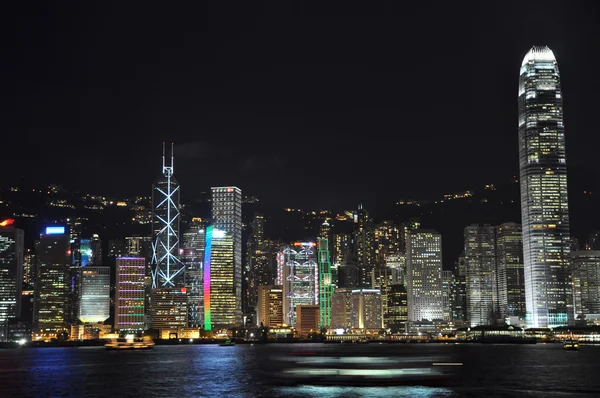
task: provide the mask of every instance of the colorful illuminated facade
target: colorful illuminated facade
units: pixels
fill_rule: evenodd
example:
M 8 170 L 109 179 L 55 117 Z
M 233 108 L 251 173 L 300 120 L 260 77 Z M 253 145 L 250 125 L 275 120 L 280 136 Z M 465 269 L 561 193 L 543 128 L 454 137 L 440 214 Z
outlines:
M 287 325 L 296 326 L 296 307 L 299 305 L 315 305 L 319 304 L 319 281 L 316 246 L 315 242 L 295 242 L 294 244 L 283 249 L 283 265 L 281 269 L 282 274 L 278 275 L 277 279 L 282 281 L 283 293 L 284 321 Z
M 211 187 L 212 223 L 215 229 L 226 232 L 231 237 L 233 244 L 233 266 L 230 271 L 233 281 L 233 292 L 235 299 L 235 313 L 240 315 L 235 317 L 237 322 L 241 322 L 242 300 L 242 199 L 242 192 L 240 188 L 232 186 L 224 187 Z
M 12 227 L 12 220 L 5 220 L 0 223 L 0 342 L 4 342 L 8 340 L 8 327 L 9 319 L 21 318 L 21 301 L 23 274 L 23 249 L 24 235 L 23 230 Z
M 328 239 L 320 238 L 318 242 L 319 287 L 318 289 L 319 297 L 318 301 L 320 308 L 319 326 L 327 328 L 331 326 L 331 297 L 335 288 L 332 282 L 331 266 L 330 261 L 330 255 L 328 247 Z
M 519 109 L 519 149 L 525 288 L 527 315 L 527 326 L 536 328 L 566 325 L 573 321 L 572 291 L 569 267 L 570 245 L 570 233 L 567 188 L 567 176 L 562 94 L 558 67 L 554 54 L 547 46 L 534 46 L 525 55 L 520 70 L 518 97 Z
M 146 269 L 146 259 L 139 257 L 120 257 L 116 261 L 115 315 L 115 330 L 143 330 L 146 328 L 145 321 L 145 311 L 146 291 L 145 287 Z
M 185 286 L 187 290 L 188 300 L 188 327 L 194 327 L 199 328 L 204 324 L 203 301 L 203 293 L 204 289 L 203 284 L 204 279 L 203 272 L 204 253 L 206 244 L 206 235 L 205 226 L 201 220 L 196 220 L 187 231 L 183 233 L 183 242 L 181 251 L 180 259 L 185 266 Z
M 178 257 L 179 253 L 179 233 L 180 215 L 179 211 L 180 205 L 179 201 L 180 187 L 174 176 L 173 146 L 171 150 L 171 166 L 165 166 L 165 156 L 163 143 L 163 176 L 154 184 L 152 196 L 153 209 L 152 211 L 153 251 L 151 263 L 152 283 L 152 288 L 175 287 L 182 287 L 184 283 L 184 266 Z
M 241 307 L 236 282 L 234 259 L 234 242 L 232 236 L 225 231 L 209 226 L 206 230 L 206 244 L 204 262 L 204 330 L 212 330 L 218 327 L 230 327 L 241 323 Z

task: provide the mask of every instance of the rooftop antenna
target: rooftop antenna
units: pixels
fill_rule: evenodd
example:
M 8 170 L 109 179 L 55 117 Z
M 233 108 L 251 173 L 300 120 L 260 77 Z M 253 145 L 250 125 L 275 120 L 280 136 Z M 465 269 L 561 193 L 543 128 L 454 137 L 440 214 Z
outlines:
M 165 173 L 165 142 L 161 143 L 163 144 L 163 148 L 162 163 L 163 173 Z
M 163 174 L 165 175 L 172 176 L 174 171 L 173 165 L 174 163 L 174 144 L 172 141 L 171 150 L 171 161 L 169 166 L 166 166 L 165 160 L 166 156 L 166 146 L 164 141 L 163 144 Z

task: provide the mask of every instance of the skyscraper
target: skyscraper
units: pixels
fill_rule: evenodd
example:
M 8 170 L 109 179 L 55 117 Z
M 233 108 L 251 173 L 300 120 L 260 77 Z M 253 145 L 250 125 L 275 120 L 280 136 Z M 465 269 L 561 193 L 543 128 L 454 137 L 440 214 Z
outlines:
M 261 325 L 268 327 L 275 327 L 284 323 L 283 313 L 284 315 L 283 306 L 283 292 L 280 286 L 266 285 L 262 285 L 258 287 L 257 321 L 257 326 Z
M 525 298 L 522 233 L 521 225 L 514 223 L 503 223 L 497 229 L 497 263 L 498 299 L 500 314 L 504 317 L 525 317 L 526 313 Z
M 9 319 L 21 318 L 21 294 L 23 279 L 23 243 L 24 237 L 23 230 L 12 227 L 13 219 L 0 221 L 0 342 L 4 342 L 8 340 L 8 327 Z
M 79 279 L 78 293 L 79 298 L 78 313 L 78 319 L 84 323 L 101 323 L 108 319 L 110 315 L 110 268 L 102 266 L 88 266 L 79 268 Z
M 205 227 L 201 220 L 196 220 L 188 230 L 183 235 L 183 242 L 180 259 L 185 266 L 185 285 L 187 290 L 188 300 L 188 327 L 200 327 L 204 324 L 203 305 L 203 269 L 204 253 L 206 241 Z
M 371 272 L 375 265 L 375 232 L 371 218 L 367 210 L 360 204 L 358 210 L 353 214 L 354 222 L 354 231 L 358 278 L 357 282 L 360 287 L 368 288 L 371 284 Z
M 320 314 L 319 323 L 320 327 L 331 327 L 331 299 L 334 289 L 332 282 L 332 278 L 331 269 L 329 248 L 328 239 L 324 238 L 318 238 L 318 263 L 319 267 L 318 276 L 319 281 L 318 292 L 319 296 L 318 301 L 320 308 Z
M 489 325 L 495 324 L 495 319 L 499 316 L 496 283 L 496 227 L 488 225 L 472 225 L 466 227 L 464 231 L 464 249 L 467 278 L 466 288 L 467 300 L 467 313 L 470 326 Z
M 64 226 L 48 226 L 45 231 L 36 242 L 36 250 L 38 262 L 34 306 L 34 331 L 42 338 L 46 339 L 60 337 L 60 334 L 68 331 L 71 309 L 69 297 L 71 285 L 69 252 L 69 236 Z
M 212 214 L 212 224 L 214 229 L 224 231 L 231 237 L 233 244 L 233 257 L 232 268 L 230 272 L 233 279 L 233 292 L 235 299 L 235 315 L 236 322 L 241 323 L 242 301 L 242 193 L 240 188 L 229 186 L 231 187 L 211 187 Z
M 115 320 L 114 324 L 116 330 L 126 330 L 139 331 L 145 329 L 145 311 L 146 291 L 145 287 L 146 267 L 146 259 L 139 257 L 121 257 L 116 260 L 116 269 L 115 310 Z
M 534 46 L 525 55 L 520 70 L 518 98 L 519 108 L 519 147 L 521 198 L 527 324 L 531 327 L 540 327 L 566 325 L 573 321 L 572 294 L 569 269 L 570 234 L 567 189 L 567 177 L 563 115 L 563 103 L 558 66 L 553 53 L 547 46 Z
M 407 285 L 408 317 L 409 321 L 434 320 L 441 320 L 443 316 L 442 311 L 443 300 L 442 293 L 442 257 L 441 234 L 432 230 L 416 229 L 410 231 L 407 236 Z
M 237 283 L 240 279 L 236 277 L 234 266 L 234 242 L 231 234 L 226 231 L 217 229 L 210 225 L 206 230 L 206 241 L 204 265 L 204 330 L 212 330 L 218 327 L 229 327 L 241 324 L 241 301 Z
M 572 252 L 573 283 L 575 311 L 576 319 L 584 318 L 590 314 L 600 314 L 600 250 L 585 250 Z
M 295 242 L 293 245 L 285 247 L 282 252 L 283 266 L 280 270 L 282 274 L 276 279 L 281 281 L 283 290 L 284 322 L 291 326 L 295 326 L 296 322 L 296 307 L 299 305 L 315 305 L 319 304 L 318 299 L 319 280 L 317 259 L 316 244 L 313 242 Z
M 180 205 L 179 201 L 180 187 L 174 175 L 173 145 L 171 149 L 171 159 L 170 166 L 165 165 L 165 148 L 163 143 L 163 159 L 162 175 L 153 186 L 152 197 L 152 223 L 153 251 L 151 264 L 152 280 L 152 288 L 182 287 L 184 283 L 184 266 L 179 259 L 179 245 Z

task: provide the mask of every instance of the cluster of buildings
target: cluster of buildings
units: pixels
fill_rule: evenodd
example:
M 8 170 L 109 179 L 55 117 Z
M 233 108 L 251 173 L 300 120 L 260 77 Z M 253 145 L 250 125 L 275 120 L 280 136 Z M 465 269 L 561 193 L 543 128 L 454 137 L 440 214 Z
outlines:
M 600 234 L 593 234 L 582 249 L 570 237 L 562 98 L 558 65 L 550 48 L 534 46 L 526 55 L 520 68 L 519 93 L 519 146 L 522 224 L 509 222 L 498 225 L 468 225 L 464 230 L 464 251 L 452 266 L 442 264 L 442 235 L 435 230 L 424 229 L 416 218 L 400 224 L 388 221 L 376 224 L 362 204 L 343 221 L 326 217 L 316 237 L 287 244 L 265 239 L 265 216 L 256 213 L 248 227 L 242 224 L 242 191 L 236 186 L 212 187 L 210 220 L 194 218 L 185 231 L 181 231 L 180 188 L 174 174 L 172 150 L 169 166 L 163 153 L 162 175 L 152 190 L 151 237 L 132 236 L 108 244 L 110 266 L 104 266 L 100 236 L 83 239 L 77 220 L 46 226 L 36 243 L 34 253 L 23 252 L 23 231 L 13 226 L 10 219 L 0 223 L 0 342 L 32 337 L 39 340 L 96 338 L 114 333 L 139 333 L 152 330 L 161 338 L 209 336 L 234 327 L 258 327 L 284 331 L 294 330 L 298 336 L 365 332 L 397 334 L 446 331 L 491 326 L 527 327 L 537 329 L 600 322 Z

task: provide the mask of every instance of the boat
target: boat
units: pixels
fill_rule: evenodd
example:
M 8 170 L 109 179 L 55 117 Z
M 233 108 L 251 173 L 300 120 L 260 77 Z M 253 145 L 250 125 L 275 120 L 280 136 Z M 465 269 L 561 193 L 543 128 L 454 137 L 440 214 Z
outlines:
M 141 338 L 131 336 L 127 336 L 124 338 L 114 338 L 109 342 L 104 345 L 109 350 L 135 350 L 152 349 L 155 344 L 153 340 L 149 336 L 145 336 Z
M 235 344 L 236 343 L 230 340 L 226 340 L 226 341 L 218 345 L 223 346 L 234 346 Z
M 563 349 L 566 350 L 577 351 L 580 349 L 579 346 L 578 342 L 576 340 L 568 339 L 569 340 L 565 340 L 563 344 Z

